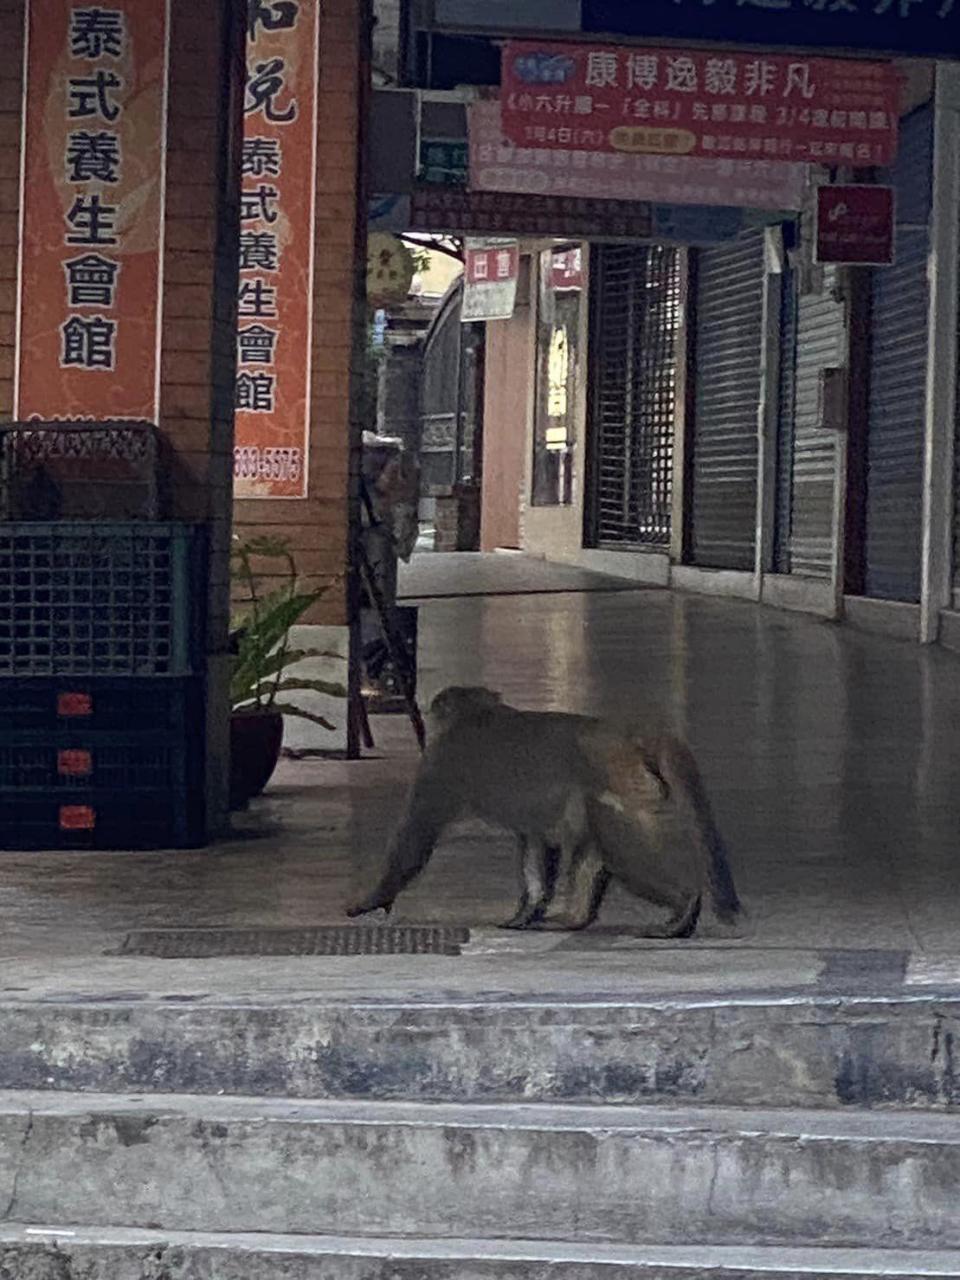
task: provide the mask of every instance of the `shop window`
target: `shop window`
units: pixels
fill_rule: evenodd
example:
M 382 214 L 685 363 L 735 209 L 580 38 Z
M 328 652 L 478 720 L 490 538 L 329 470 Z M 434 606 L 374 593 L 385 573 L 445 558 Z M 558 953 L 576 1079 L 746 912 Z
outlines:
M 583 287 L 583 254 L 580 246 L 549 249 L 541 254 L 538 292 L 535 415 L 532 500 L 534 506 L 569 505 L 572 501 L 578 399 L 577 384 L 581 344 L 581 295 Z

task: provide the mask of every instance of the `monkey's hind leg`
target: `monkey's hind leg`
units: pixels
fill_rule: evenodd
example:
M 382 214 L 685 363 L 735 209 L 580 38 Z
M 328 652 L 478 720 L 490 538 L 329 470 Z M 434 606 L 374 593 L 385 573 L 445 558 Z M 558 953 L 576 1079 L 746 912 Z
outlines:
M 520 839 L 521 861 L 521 895 L 515 915 L 499 927 L 506 929 L 522 930 L 530 927 L 542 920 L 548 904 L 552 896 L 559 862 L 559 852 L 539 840 L 521 835 Z
M 595 921 L 610 882 L 611 877 L 595 848 L 589 845 L 576 851 L 573 856 L 567 873 L 563 908 L 556 912 L 548 911 L 539 927 L 548 930 L 564 930 L 575 931 L 585 929 Z
M 701 893 L 695 893 L 691 898 L 680 905 L 663 925 L 647 927 L 642 936 L 659 939 L 686 939 L 692 937 L 696 930 L 701 912 L 702 898 Z

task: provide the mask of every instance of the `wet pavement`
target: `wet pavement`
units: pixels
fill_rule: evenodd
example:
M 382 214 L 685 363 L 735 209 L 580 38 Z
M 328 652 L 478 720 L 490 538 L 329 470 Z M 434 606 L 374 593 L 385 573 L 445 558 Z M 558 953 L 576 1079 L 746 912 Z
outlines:
M 311 991 L 373 998 L 552 994 L 595 999 L 631 992 L 885 991 L 926 991 L 959 987 L 960 662 L 952 655 L 742 603 L 649 590 L 598 590 L 440 599 L 421 606 L 420 681 L 424 701 L 449 683 L 485 683 L 519 706 L 600 714 L 630 724 L 669 723 L 689 738 L 701 762 L 750 919 L 736 939 L 706 931 L 692 942 L 650 943 L 636 934 L 657 913 L 621 893 L 611 893 L 596 927 L 578 935 L 519 935 L 495 929 L 515 905 L 515 853 L 508 837 L 474 827 L 448 835 L 423 877 L 398 902 L 390 923 L 457 923 L 472 928 L 463 958 L 401 957 L 165 961 L 110 956 L 130 929 L 345 923 L 342 910 L 382 848 L 418 759 L 412 734 L 403 717 L 375 718 L 376 752 L 359 764 L 320 759 L 284 763 L 265 797 L 238 819 L 236 835 L 209 851 L 165 854 L 0 854 L 0 993 L 5 999 L 154 993 L 179 998 L 218 992 L 244 999 Z

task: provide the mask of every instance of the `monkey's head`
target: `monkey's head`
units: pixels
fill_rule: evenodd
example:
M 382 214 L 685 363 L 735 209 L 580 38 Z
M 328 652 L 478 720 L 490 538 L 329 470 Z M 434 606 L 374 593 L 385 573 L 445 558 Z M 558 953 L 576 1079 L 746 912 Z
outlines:
M 463 717 L 469 715 L 475 715 L 502 706 L 502 698 L 499 693 L 482 687 L 451 686 L 441 691 L 432 701 L 428 714 L 434 732 L 441 732 Z

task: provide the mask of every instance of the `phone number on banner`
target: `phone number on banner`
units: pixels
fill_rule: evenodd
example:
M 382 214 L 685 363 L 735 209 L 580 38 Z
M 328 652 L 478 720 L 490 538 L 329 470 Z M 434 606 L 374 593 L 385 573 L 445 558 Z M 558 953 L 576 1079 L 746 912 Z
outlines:
M 298 481 L 301 477 L 303 466 L 303 451 L 298 448 L 262 448 L 244 446 L 234 449 L 234 479 L 246 479 Z

